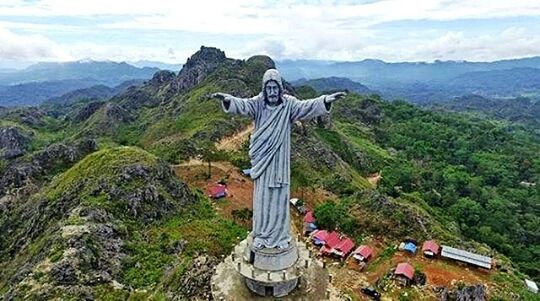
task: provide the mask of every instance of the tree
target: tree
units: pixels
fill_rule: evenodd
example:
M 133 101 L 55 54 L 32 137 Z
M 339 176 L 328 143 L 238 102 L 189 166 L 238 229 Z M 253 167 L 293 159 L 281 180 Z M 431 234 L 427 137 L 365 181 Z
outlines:
M 207 178 L 210 179 L 212 174 L 211 163 L 217 161 L 223 160 L 226 158 L 226 154 L 222 151 L 221 150 L 217 150 L 215 146 L 212 142 L 207 142 L 200 148 L 199 152 L 202 158 L 202 160 L 207 162 L 208 164 L 208 171 Z

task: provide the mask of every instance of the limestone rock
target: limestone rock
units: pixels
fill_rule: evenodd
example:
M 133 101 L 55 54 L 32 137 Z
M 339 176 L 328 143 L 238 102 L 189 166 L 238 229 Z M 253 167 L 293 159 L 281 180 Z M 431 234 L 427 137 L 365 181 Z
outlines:
M 202 46 L 199 51 L 190 57 L 177 76 L 171 84 L 172 89 L 176 92 L 181 92 L 186 91 L 194 87 L 200 83 L 223 62 L 227 59 L 224 52 L 214 47 L 206 47 Z
M 23 155 L 25 153 L 28 146 L 30 142 L 30 138 L 22 133 L 20 129 L 13 127 L 8 127 L 6 128 L 0 128 L 0 158 L 9 159 L 13 159 Z

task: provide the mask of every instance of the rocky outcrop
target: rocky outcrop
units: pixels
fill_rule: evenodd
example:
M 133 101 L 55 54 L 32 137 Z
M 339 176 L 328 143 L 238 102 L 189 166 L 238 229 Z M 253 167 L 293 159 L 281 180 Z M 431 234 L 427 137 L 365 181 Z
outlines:
M 214 268 L 220 261 L 216 258 L 206 255 L 202 255 L 195 258 L 192 265 L 188 268 L 180 281 L 179 289 L 182 296 L 192 300 L 197 297 L 203 300 L 212 300 L 211 287 L 211 278 L 214 272 Z M 174 296 L 171 296 L 172 301 L 176 299 Z
M 29 160 L 15 161 L 8 165 L 3 174 L 0 174 L 0 197 L 6 194 L 7 190 L 20 188 L 30 183 L 33 183 L 40 178 L 57 170 L 67 168 L 88 154 L 97 150 L 97 145 L 94 139 L 85 139 L 73 145 L 59 144 L 54 144 L 32 155 Z
M 16 107 L 11 109 L 3 108 L 5 109 L 0 108 L 0 118 L 3 118 L 34 128 L 46 125 L 43 119 L 46 115 L 46 111 L 45 113 L 41 108 L 37 107 Z
M 191 89 L 199 84 L 222 63 L 227 59 L 224 52 L 216 48 L 202 46 L 199 51 L 190 57 L 177 76 L 171 84 L 171 88 L 176 92 L 184 92 Z
M 124 259 L 139 251 L 128 245 L 148 239 L 140 236 L 144 227 L 161 219 L 179 215 L 185 207 L 197 201 L 197 197 L 193 195 L 185 184 L 178 181 L 167 164 L 139 149 L 123 147 L 91 154 L 61 175 L 43 190 L 44 198 L 24 200 L 3 219 L 0 211 L 0 232 L 8 234 L 0 237 L 0 262 L 14 262 L 4 265 L 6 276 L 0 276 L 0 288 L 6 278 L 9 284 L 8 299 L 49 299 L 61 296 L 69 296 L 78 300 L 99 299 L 99 293 L 94 289 L 99 286 L 105 286 L 127 296 L 132 289 L 123 285 Z M 217 259 L 201 255 L 190 263 L 180 280 L 172 298 L 184 300 L 192 296 L 200 296 L 206 299 L 210 277 Z M 180 254 L 186 242 L 171 240 L 171 244 L 162 247 L 170 254 Z M 24 269 L 14 263 L 22 256 L 29 256 Z
M 175 79 L 175 73 L 167 70 L 161 70 L 163 71 L 156 72 L 153 77 L 149 82 L 150 85 L 157 86 L 163 85 L 168 83 Z
M 471 286 L 467 286 L 461 289 L 456 290 L 455 295 L 456 293 L 456 301 L 485 301 L 487 298 L 486 293 L 485 286 L 481 284 L 476 284 L 478 285 Z
M 26 151 L 30 142 L 30 138 L 26 135 L 23 134 L 21 130 L 15 127 L 8 127 L 6 128 L 0 128 L 0 158 L 7 159 L 13 159 L 23 155 Z
M 120 106 L 116 105 L 112 103 L 107 103 L 104 109 L 105 116 L 109 119 L 114 122 L 126 122 L 130 120 L 131 120 L 131 116 L 129 114 L 125 109 Z
M 486 289 L 484 285 L 480 284 L 469 286 L 465 286 L 461 288 L 455 288 L 453 291 L 446 287 L 441 287 L 435 288 L 435 292 L 436 292 L 440 301 L 483 301 L 487 300 Z
M 106 103 L 101 101 L 97 101 L 95 102 L 91 102 L 87 104 L 80 109 L 76 112 L 72 119 L 75 123 L 81 122 L 87 119 L 105 104 Z

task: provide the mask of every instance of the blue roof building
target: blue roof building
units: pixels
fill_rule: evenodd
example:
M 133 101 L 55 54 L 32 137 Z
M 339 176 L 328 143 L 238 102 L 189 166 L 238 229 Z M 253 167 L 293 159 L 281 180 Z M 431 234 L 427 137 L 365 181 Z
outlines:
M 414 243 L 410 242 L 407 242 L 404 247 L 405 252 L 406 251 L 414 254 L 416 251 L 417 247 Z

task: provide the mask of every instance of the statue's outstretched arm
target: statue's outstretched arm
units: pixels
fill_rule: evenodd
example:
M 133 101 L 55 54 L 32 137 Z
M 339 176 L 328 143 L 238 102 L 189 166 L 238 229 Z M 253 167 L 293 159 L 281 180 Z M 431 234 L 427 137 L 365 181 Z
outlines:
M 246 99 L 242 98 L 235 97 L 229 94 L 225 93 L 218 92 L 211 95 L 212 98 L 216 98 L 221 100 L 223 110 L 228 113 L 235 114 L 245 115 L 253 117 L 255 116 L 256 105 L 255 102 L 256 97 Z
M 338 92 L 333 94 L 327 95 L 323 95 L 313 99 L 303 100 L 299 100 L 291 96 L 289 96 L 293 102 L 291 117 L 292 121 L 309 119 L 314 118 L 329 112 L 330 111 L 332 102 L 333 102 L 346 95 L 346 92 Z

